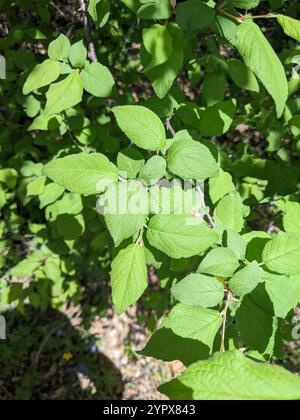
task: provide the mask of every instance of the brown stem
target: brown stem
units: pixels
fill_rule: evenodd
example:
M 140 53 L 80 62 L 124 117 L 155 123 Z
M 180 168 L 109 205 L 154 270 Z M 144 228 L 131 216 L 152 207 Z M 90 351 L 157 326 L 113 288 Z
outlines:
M 166 117 L 165 123 L 166 129 L 170 132 L 173 137 L 174 137 L 176 133 L 172 126 L 170 121 L 171 119 L 171 117 L 167 118 Z
M 198 192 L 203 209 L 205 209 L 206 206 L 204 193 L 200 185 L 197 185 L 196 187 L 196 191 Z M 216 225 L 214 220 L 212 216 L 211 216 L 209 212 L 207 215 L 206 214 L 208 220 L 211 225 L 212 228 L 216 228 Z
M 89 15 L 87 9 L 85 0 L 79 0 L 80 7 L 80 11 L 82 11 L 83 17 L 83 21 L 86 34 L 86 36 L 88 47 L 88 54 L 91 61 L 95 62 L 99 61 L 98 60 L 95 47 L 92 36 L 91 25 Z
M 226 328 L 228 312 L 229 306 L 233 298 L 231 291 L 228 291 L 225 307 L 222 313 L 223 317 L 222 332 L 222 338 L 220 351 L 223 352 L 225 352 L 225 342 Z
M 237 21 L 239 23 L 243 23 L 244 21 L 243 17 L 241 17 L 235 16 L 229 13 L 224 10 L 216 10 L 216 13 L 226 16 L 233 20 Z
M 246 17 L 244 16 L 237 16 L 233 15 L 222 9 L 218 9 L 217 11 L 216 9 L 216 13 L 229 17 L 230 19 L 234 20 L 239 23 L 243 23 L 244 22 L 248 19 L 253 19 L 251 20 L 260 19 L 266 19 L 275 18 L 278 16 L 275 14 L 270 13 L 268 14 L 262 15 L 258 15 L 252 16 L 250 15 Z
M 270 14 L 263 15 L 249 16 L 248 17 L 248 18 L 253 19 L 264 19 L 277 18 L 277 15 L 275 14 L 270 13 Z

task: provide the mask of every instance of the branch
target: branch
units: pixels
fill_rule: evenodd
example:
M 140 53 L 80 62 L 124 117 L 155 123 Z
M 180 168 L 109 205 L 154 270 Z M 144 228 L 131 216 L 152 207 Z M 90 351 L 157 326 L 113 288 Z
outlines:
M 277 18 L 278 15 L 273 13 L 267 13 L 269 14 L 261 15 L 256 15 L 252 16 L 250 15 L 246 18 L 254 19 L 252 20 L 257 19 L 270 19 Z
M 248 19 L 253 19 L 251 20 L 260 19 L 268 19 L 277 18 L 278 15 L 273 13 L 271 13 L 260 15 L 253 15 L 255 16 L 247 15 L 247 12 L 245 16 L 237 16 L 233 15 L 225 10 L 221 8 L 215 10 L 215 13 L 220 14 L 224 16 L 228 17 L 233 20 L 234 20 L 239 23 L 243 23 Z
M 85 0 L 79 0 L 80 7 L 80 11 L 82 11 L 83 15 L 83 21 L 86 34 L 87 41 L 88 47 L 88 53 L 89 57 L 92 62 L 97 62 L 98 60 L 95 47 L 92 36 L 90 19 L 89 16 L 87 9 Z
M 229 13 L 222 9 L 217 9 L 215 12 L 215 13 L 220 14 L 224 16 L 228 17 L 233 20 L 234 20 L 239 23 L 243 23 L 244 21 L 244 19 L 241 15 L 241 17 L 233 15 Z
M 200 197 L 200 199 L 203 209 L 207 208 L 206 207 L 205 199 L 204 194 L 200 186 L 198 184 L 196 187 L 196 191 L 197 191 Z M 206 215 L 212 227 L 212 228 L 216 228 L 216 225 L 214 220 L 212 216 L 209 213 Z
M 225 307 L 222 313 L 223 318 L 222 329 L 222 336 L 220 352 L 225 352 L 225 344 L 226 328 L 228 311 L 230 303 L 231 302 L 233 297 L 230 291 L 228 291 Z
M 171 117 L 167 117 L 169 118 L 166 118 L 165 123 L 166 129 L 170 132 L 173 137 L 174 137 L 176 133 L 173 127 L 172 126 L 170 121 Z
M 224 309 L 221 314 L 223 318 L 222 329 L 222 335 L 220 351 L 223 352 L 227 351 L 226 350 L 225 347 L 226 331 L 228 316 L 228 312 L 230 305 L 230 304 L 232 301 L 239 302 L 239 300 L 235 298 L 233 294 L 230 290 L 226 290 L 227 294 L 227 296 Z

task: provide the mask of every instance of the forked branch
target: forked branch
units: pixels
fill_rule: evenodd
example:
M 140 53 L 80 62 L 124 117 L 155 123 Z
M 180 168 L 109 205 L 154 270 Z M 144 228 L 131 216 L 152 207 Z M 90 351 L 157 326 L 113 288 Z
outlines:
M 88 46 L 88 54 L 91 61 L 95 62 L 99 61 L 98 60 L 95 47 L 92 36 L 91 25 L 90 18 L 87 10 L 87 6 L 85 0 L 79 0 L 80 8 L 81 13 L 82 12 L 83 16 L 83 20 L 86 36 L 86 38 Z

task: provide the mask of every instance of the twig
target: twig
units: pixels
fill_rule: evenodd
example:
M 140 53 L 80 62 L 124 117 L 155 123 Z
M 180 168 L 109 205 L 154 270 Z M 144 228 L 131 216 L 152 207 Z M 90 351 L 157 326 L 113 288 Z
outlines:
M 57 329 L 67 325 L 68 321 L 60 321 L 54 328 L 50 330 L 50 331 L 45 337 L 41 343 L 37 353 L 33 361 L 32 362 L 31 366 L 34 371 L 37 369 L 40 357 L 42 353 L 47 342 L 55 332 Z
M 64 14 L 60 9 L 54 2 L 50 2 L 50 5 L 54 8 L 55 8 L 58 13 L 60 17 L 64 18 L 65 16 Z
M 229 291 L 228 292 L 225 307 L 222 313 L 223 318 L 222 331 L 222 338 L 220 351 L 223 352 L 225 352 L 225 340 L 226 330 L 227 318 L 229 306 L 231 302 L 233 299 L 232 293 Z
M 268 19 L 277 18 L 278 15 L 277 15 L 273 13 L 268 13 L 270 14 L 262 15 L 257 15 L 249 16 L 246 18 L 255 19 Z
M 200 197 L 200 200 L 203 208 L 205 209 L 206 206 L 204 194 L 200 186 L 198 184 L 196 187 L 196 191 L 197 191 Z M 206 215 L 210 223 L 213 228 L 216 228 L 216 225 L 212 216 L 209 213 Z
M 243 23 L 244 22 L 244 18 L 242 17 L 235 16 L 229 13 L 224 10 L 216 10 L 216 13 L 228 17 L 233 20 L 234 20 L 239 23 Z
M 147 225 L 143 225 L 140 231 L 137 239 L 135 243 L 138 245 L 144 246 L 143 245 L 143 237 L 145 226 L 147 227 Z
M 68 130 L 67 131 L 70 138 L 72 142 L 75 146 L 80 146 L 75 135 L 71 129 L 70 124 L 69 126 L 68 118 L 66 112 L 63 112 L 62 115 L 63 121 L 66 125 Z
M 82 11 L 83 17 L 83 21 L 86 34 L 87 41 L 88 47 L 88 54 L 91 61 L 95 62 L 99 61 L 98 60 L 95 47 L 92 36 L 91 25 L 90 20 L 87 9 L 85 0 L 79 0 L 80 7 L 80 11 Z
M 137 21 L 134 20 L 131 25 L 128 31 L 124 41 L 123 46 L 120 52 L 120 54 L 126 53 L 128 52 L 127 45 L 130 41 L 131 40 L 131 36 L 136 26 L 138 26 L 138 25 Z
M 10 398 L 11 400 L 15 400 L 15 398 L 4 386 L 0 384 L 0 388 L 5 392 L 6 396 Z
M 222 9 L 217 9 L 215 13 L 220 14 L 230 18 L 230 19 L 234 20 L 239 23 L 243 23 L 248 19 L 253 19 L 251 20 L 260 19 L 266 19 L 275 18 L 278 16 L 275 14 L 271 13 L 263 15 L 258 15 L 250 16 L 252 15 L 244 16 L 237 16 L 233 15 Z
M 166 117 L 165 123 L 166 129 L 170 132 L 173 137 L 177 134 L 176 133 L 171 124 L 170 119 L 171 119 L 169 116 L 167 119 Z

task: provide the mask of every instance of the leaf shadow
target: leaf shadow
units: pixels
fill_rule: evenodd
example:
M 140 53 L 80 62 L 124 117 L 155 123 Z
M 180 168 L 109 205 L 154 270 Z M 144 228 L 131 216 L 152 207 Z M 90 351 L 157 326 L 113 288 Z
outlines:
M 0 369 L 1 373 L 0 390 L 0 399 L 9 400 L 94 400 L 121 399 L 124 386 L 121 373 L 111 360 L 97 349 L 94 336 L 80 333 L 70 322 L 67 316 L 56 310 L 48 309 L 44 312 L 26 307 L 24 316 L 15 309 L 4 313 L 7 326 L 6 340 L 0 343 Z

